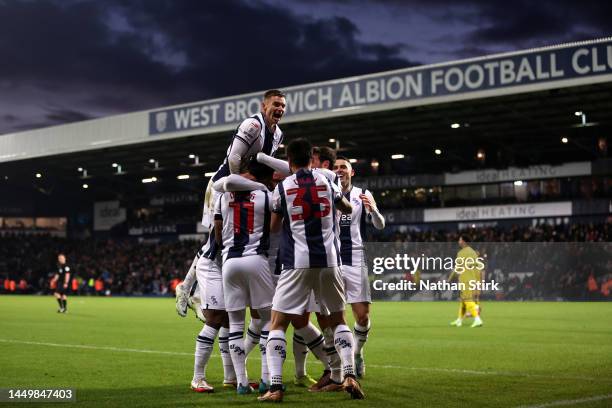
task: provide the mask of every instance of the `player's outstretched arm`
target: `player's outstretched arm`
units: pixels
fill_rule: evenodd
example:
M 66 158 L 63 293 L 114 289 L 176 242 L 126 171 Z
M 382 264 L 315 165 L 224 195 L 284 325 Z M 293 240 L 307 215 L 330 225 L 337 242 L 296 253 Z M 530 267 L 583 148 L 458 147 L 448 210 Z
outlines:
M 246 178 L 240 175 L 232 174 L 218 180 L 213 184 L 213 188 L 217 191 L 221 192 L 242 191 L 248 191 L 261 190 L 268 191 L 267 187 L 263 184 Z
M 225 182 L 227 179 L 227 177 L 223 177 L 213 183 L 213 189 L 218 192 L 226 192 L 225 187 Z
M 292 175 L 290 169 L 288 162 L 283 160 L 277 159 L 266 154 L 261 152 L 259 152 L 256 157 L 257 161 L 258 162 L 267 166 L 277 171 L 283 175 L 286 176 Z

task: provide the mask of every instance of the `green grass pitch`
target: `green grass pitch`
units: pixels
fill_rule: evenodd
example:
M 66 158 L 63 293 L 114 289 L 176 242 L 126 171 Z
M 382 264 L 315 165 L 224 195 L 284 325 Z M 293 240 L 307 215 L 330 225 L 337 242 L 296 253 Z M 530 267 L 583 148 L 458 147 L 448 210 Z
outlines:
M 366 350 L 367 376 L 362 382 L 367 400 L 351 401 L 346 394 L 312 394 L 289 384 L 284 403 L 292 407 L 333 405 L 390 407 L 553 406 L 608 407 L 612 405 L 612 303 L 591 303 L 483 302 L 483 328 L 451 327 L 447 324 L 456 317 L 456 302 L 374 303 L 372 313 L 373 326 Z M 56 314 L 57 305 L 53 297 L 0 296 L 0 388 L 72 387 L 77 389 L 77 406 L 175 407 L 259 405 L 253 396 L 238 396 L 232 391 L 221 388 L 222 370 L 217 345 L 208 369 L 208 379 L 216 388 L 215 394 L 197 394 L 188 389 L 192 374 L 195 337 L 201 326 L 192 313 L 182 320 L 176 315 L 173 299 L 69 297 L 69 315 Z M 284 373 L 286 381 L 293 378 L 292 355 L 289 350 Z M 320 374 L 321 366 L 309 356 L 309 372 L 316 377 Z M 258 378 L 258 360 L 252 358 L 248 365 L 251 378 Z

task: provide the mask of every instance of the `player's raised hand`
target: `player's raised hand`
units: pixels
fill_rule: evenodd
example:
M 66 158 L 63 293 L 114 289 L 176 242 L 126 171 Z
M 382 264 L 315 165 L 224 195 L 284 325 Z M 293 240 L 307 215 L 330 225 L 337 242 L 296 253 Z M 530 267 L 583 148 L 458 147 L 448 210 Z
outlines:
M 374 205 L 367 195 L 363 194 L 360 194 L 359 196 L 362 201 L 368 212 L 372 212 L 374 207 Z

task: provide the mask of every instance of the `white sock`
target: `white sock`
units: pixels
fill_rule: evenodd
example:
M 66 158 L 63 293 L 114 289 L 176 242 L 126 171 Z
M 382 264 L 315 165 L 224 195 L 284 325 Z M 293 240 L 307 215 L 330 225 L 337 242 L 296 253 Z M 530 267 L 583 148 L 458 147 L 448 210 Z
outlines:
M 309 350 L 311 350 L 318 360 L 322 362 L 325 366 L 327 359 L 327 354 L 324 348 L 324 338 L 322 334 L 311 321 L 306 326 L 298 330 L 296 330 L 296 334 L 300 336 L 303 340 Z
M 356 322 L 354 325 L 355 353 L 356 356 L 361 356 L 363 348 L 368 338 L 368 334 L 370 329 L 371 324 L 369 318 L 367 324 L 365 327 L 360 325 Z
M 206 378 L 206 367 L 207 365 L 213 350 L 214 340 L 217 335 L 218 330 L 204 324 L 204 326 L 197 337 L 196 337 L 193 380 L 197 380 L 202 378 Z
M 245 312 L 244 310 L 240 311 L 236 311 L 228 312 L 230 324 L 229 335 L 229 344 L 230 354 L 235 372 L 238 385 L 248 386 L 248 377 L 246 369 L 246 357 L 244 341 L 244 334 Z
M 350 375 L 355 376 L 354 360 L 353 334 L 347 325 L 338 325 L 334 332 L 334 345 L 340 357 L 344 376 Z
M 267 358 L 266 345 L 268 340 L 270 323 L 268 321 L 261 330 L 259 347 L 261 356 L 261 378 L 266 384 L 270 385 L 270 375 L 267 362 Z
M 219 330 L 219 348 L 222 360 L 223 367 L 224 371 L 224 382 L 232 382 L 236 380 L 236 376 L 233 365 L 230 353 L 229 346 L 228 337 L 229 333 L 229 329 L 224 327 Z
M 199 256 L 196 255 L 194 258 L 189 270 L 183 280 L 183 285 L 188 294 L 192 293 L 191 292 L 192 287 L 196 281 L 196 267 Z
M 297 330 L 294 329 L 294 333 L 292 341 L 292 346 L 295 363 L 295 374 L 297 378 L 304 376 L 306 373 L 306 360 L 308 352 L 307 346 L 304 340 L 301 336 L 297 334 Z
M 245 341 L 245 352 L 247 357 L 254 347 L 258 345 L 260 341 L 260 335 L 262 328 L 262 320 L 260 319 L 251 318 L 247 331 L 247 335 Z
M 273 330 L 269 332 L 269 336 L 266 348 L 268 366 L 270 373 L 270 386 L 274 385 L 278 386 L 282 385 L 282 370 L 284 361 L 286 357 L 286 347 L 285 332 L 281 330 Z
M 324 342 L 324 350 L 327 355 L 327 365 L 326 370 L 329 370 L 331 373 L 331 379 L 338 383 L 342 382 L 342 376 L 341 361 L 336 349 L 334 345 L 334 331 L 330 328 L 326 328 L 323 332 L 325 341 Z

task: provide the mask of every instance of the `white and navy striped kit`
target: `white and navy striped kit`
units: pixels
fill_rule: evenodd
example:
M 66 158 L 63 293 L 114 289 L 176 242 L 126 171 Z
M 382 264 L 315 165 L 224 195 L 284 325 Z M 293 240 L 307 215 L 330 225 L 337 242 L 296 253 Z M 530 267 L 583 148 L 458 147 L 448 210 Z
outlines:
M 216 242 L 215 237 L 214 227 L 210 229 L 210 232 L 204 244 L 198 252 L 196 256 L 199 258 L 204 257 L 208 259 L 214 260 L 220 252 L 221 248 Z
M 283 140 L 283 135 L 278 125 L 273 133 L 267 128 L 261 112 L 244 120 L 238 127 L 227 151 L 226 157 L 214 176 L 211 181 L 215 181 L 230 174 L 228 156 L 232 148 L 233 143 L 244 143 L 248 148 L 247 153 L 243 156 L 247 158 L 256 154 L 262 152 L 270 156 L 274 156 Z M 258 128 L 259 132 L 256 134 L 250 130 Z
M 277 185 L 273 195 L 274 211 L 283 215 L 283 232 L 281 243 L 280 257 L 282 270 L 309 268 L 325 268 L 339 266 L 340 260 L 336 237 L 336 216 L 335 203 L 343 198 L 339 188 L 330 182 L 320 171 L 314 170 L 301 169 L 295 174 L 288 177 Z
M 271 192 L 259 190 L 248 192 L 225 192 L 219 199 L 215 207 L 215 218 L 224 220 L 222 233 L 223 247 L 223 260 L 253 255 L 266 255 L 270 245 L 270 227 L 272 203 Z
M 342 264 L 350 266 L 361 266 L 364 262 L 364 246 L 363 242 L 366 232 L 366 219 L 368 215 L 364 205 L 360 197 L 361 194 L 365 194 L 371 197 L 371 192 L 358 187 L 352 186 L 350 191 L 344 193 L 344 197 L 352 204 L 352 214 L 341 214 L 339 217 L 339 235 Z
M 282 234 L 281 231 L 277 233 L 270 233 L 270 247 L 268 256 L 268 260 L 270 268 L 271 273 L 277 277 L 281 274 L 280 255 L 280 242 Z

